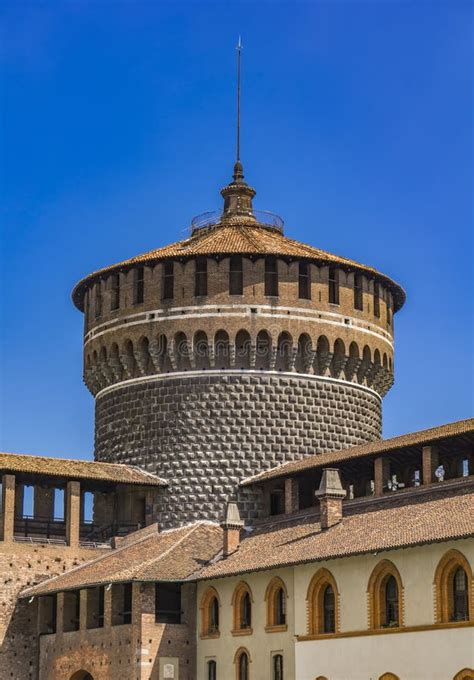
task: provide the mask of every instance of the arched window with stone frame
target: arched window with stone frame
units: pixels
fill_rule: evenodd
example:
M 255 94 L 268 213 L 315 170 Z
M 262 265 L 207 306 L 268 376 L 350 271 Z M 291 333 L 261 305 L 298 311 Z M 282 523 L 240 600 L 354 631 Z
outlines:
M 376 565 L 369 579 L 368 588 L 369 610 L 369 625 L 371 629 L 390 628 L 398 628 L 403 626 L 403 584 L 397 567 L 389 560 L 383 560 Z
M 209 586 L 202 595 L 200 607 L 201 617 L 201 638 L 214 638 L 219 637 L 220 633 L 219 628 L 219 620 L 220 602 L 218 594 L 215 588 L 211 586 Z
M 266 615 L 267 617 L 265 630 L 268 632 L 279 632 L 287 630 L 287 605 L 288 595 L 286 586 L 282 579 L 275 576 L 269 583 L 266 589 L 265 597 L 266 609 Z
M 469 621 L 474 620 L 473 603 L 473 576 L 471 567 L 467 559 L 459 550 L 451 549 L 443 556 L 436 569 L 434 579 L 436 619 L 438 623 Z
M 339 629 L 339 593 L 335 579 L 331 572 L 325 568 L 321 568 L 315 573 L 310 582 L 307 593 L 308 634 L 313 635 L 323 635 L 337 633 Z
M 247 649 L 241 646 L 236 652 L 234 656 L 235 676 L 236 680 L 250 680 L 250 670 L 251 658 L 249 653 Z
M 232 635 L 243 635 L 252 633 L 252 604 L 253 600 L 251 590 L 247 582 L 241 581 L 236 587 L 234 591 L 231 603 L 233 610 L 233 626 Z

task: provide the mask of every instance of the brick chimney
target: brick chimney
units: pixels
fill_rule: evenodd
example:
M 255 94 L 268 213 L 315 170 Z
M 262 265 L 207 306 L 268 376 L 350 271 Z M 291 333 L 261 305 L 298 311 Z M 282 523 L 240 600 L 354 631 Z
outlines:
M 320 521 L 322 530 L 326 529 L 338 523 L 342 520 L 342 500 L 346 497 L 346 492 L 342 487 L 338 469 L 332 469 L 328 468 L 323 470 L 323 473 L 319 489 L 314 494 L 319 498 L 320 506 Z
M 226 558 L 238 549 L 240 542 L 240 531 L 244 524 L 240 517 L 239 509 L 236 503 L 230 502 L 226 506 L 225 518 L 221 525 L 223 529 L 223 557 Z

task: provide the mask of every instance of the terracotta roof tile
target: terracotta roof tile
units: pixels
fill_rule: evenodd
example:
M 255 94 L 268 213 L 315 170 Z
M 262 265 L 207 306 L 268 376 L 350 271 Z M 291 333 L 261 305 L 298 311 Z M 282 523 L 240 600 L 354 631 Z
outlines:
M 358 446 L 328 453 L 315 454 L 298 461 L 290 462 L 261 473 L 241 481 L 241 486 L 248 486 L 278 478 L 303 472 L 310 469 L 321 467 L 352 459 L 376 454 L 380 454 L 409 447 L 426 445 L 461 435 L 468 434 L 474 435 L 474 418 L 471 418 L 420 431 L 399 436 L 384 440 L 379 440 Z
M 0 473 L 27 473 L 40 475 L 113 482 L 117 483 L 156 486 L 167 486 L 166 481 L 146 471 L 132 465 L 105 463 L 101 462 L 30 455 L 0 452 Z
M 233 575 L 309 562 L 346 557 L 352 555 L 400 548 L 440 541 L 474 536 L 474 493 L 462 493 L 455 495 L 411 503 L 407 499 L 397 507 L 388 507 L 345 517 L 340 523 L 322 532 L 319 522 L 305 518 L 296 521 L 265 526 L 248 534 L 241 542 L 239 549 L 226 559 L 222 559 L 204 568 L 199 574 L 199 580 Z
M 222 548 L 222 531 L 217 524 L 198 522 L 181 528 L 146 535 L 143 539 L 116 549 L 108 554 L 22 592 L 21 597 L 26 597 L 82 587 L 120 582 L 141 581 L 185 581 L 199 570 L 203 563 L 209 562 Z
M 373 268 L 302 243 L 284 236 L 279 231 L 261 226 L 237 225 L 220 225 L 208 230 L 198 232 L 189 238 L 148 252 L 98 270 L 84 278 L 75 286 L 72 296 L 77 307 L 82 310 L 85 287 L 94 277 L 116 270 L 126 268 L 136 264 L 146 264 L 172 258 L 184 258 L 200 255 L 236 254 L 257 255 L 273 255 L 287 257 L 307 258 L 322 264 L 337 264 L 353 269 L 357 269 L 377 277 L 391 289 L 395 302 L 395 308 L 399 309 L 405 301 L 405 294 L 402 288 L 392 280 Z

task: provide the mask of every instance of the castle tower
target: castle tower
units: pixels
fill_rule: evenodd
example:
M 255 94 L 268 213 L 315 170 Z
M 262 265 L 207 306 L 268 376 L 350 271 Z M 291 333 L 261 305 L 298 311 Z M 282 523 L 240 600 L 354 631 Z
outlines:
M 253 210 L 254 190 L 244 180 L 242 164 L 235 163 L 233 181 L 221 190 L 224 201 L 222 213 L 209 213 L 193 220 L 190 238 L 96 271 L 79 282 L 73 292 L 74 303 L 85 315 L 84 350 L 84 381 L 96 400 L 95 459 L 139 465 L 169 480 L 169 492 L 163 499 L 160 521 L 166 527 L 199 518 L 220 520 L 224 503 L 236 498 L 238 483 L 244 478 L 284 462 L 378 439 L 381 434 L 381 401 L 393 382 L 393 315 L 404 303 L 404 292 L 396 283 L 376 270 L 285 237 L 281 218 Z M 254 516 L 258 509 L 254 498 L 239 499 L 243 518 Z

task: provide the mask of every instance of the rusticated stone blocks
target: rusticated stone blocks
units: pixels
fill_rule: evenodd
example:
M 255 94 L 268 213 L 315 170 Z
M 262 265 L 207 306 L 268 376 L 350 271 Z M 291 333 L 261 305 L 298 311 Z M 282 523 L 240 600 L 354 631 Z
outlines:
M 381 401 L 375 394 L 353 383 L 333 382 L 314 377 L 222 373 L 217 375 L 151 377 L 143 382 L 116 388 L 99 396 L 96 402 L 96 428 L 95 455 L 97 460 L 138 465 L 168 480 L 170 486 L 161 498 L 157 519 L 164 528 L 199 519 L 220 521 L 225 503 L 238 498 L 243 520 L 249 520 L 259 515 L 262 499 L 253 490 L 238 494 L 238 485 L 243 479 L 280 464 L 312 454 L 336 450 L 378 439 L 381 431 Z

